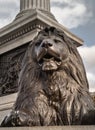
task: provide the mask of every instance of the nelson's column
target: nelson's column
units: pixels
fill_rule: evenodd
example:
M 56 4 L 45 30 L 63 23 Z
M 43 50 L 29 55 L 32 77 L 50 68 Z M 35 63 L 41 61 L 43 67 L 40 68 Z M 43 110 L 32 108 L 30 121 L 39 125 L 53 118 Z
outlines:
M 37 34 L 39 31 L 46 27 L 53 26 L 61 30 L 61 31 L 65 31 L 65 32 L 74 43 L 77 46 L 81 46 L 83 43 L 83 41 L 75 35 L 70 32 L 67 28 L 60 24 L 58 22 L 54 16 L 50 11 L 50 0 L 20 0 L 20 11 L 15 18 L 13 22 L 4 27 L 0 29 L 0 124 L 2 119 L 8 113 L 9 113 L 15 100 L 18 89 L 17 85 L 18 77 L 19 72 L 21 68 L 20 67 L 21 62 L 28 45 L 33 39 Z

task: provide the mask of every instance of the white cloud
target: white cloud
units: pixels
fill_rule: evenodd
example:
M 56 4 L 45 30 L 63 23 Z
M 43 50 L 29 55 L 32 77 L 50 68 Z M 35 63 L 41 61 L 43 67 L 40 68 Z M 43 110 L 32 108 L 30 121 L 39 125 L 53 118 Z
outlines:
M 83 59 L 86 70 L 89 83 L 90 89 L 90 91 L 95 91 L 95 46 L 90 46 L 92 47 L 83 46 L 85 47 L 81 47 L 78 49 L 82 58 Z
M 56 1 L 58 0 L 52 0 L 52 6 L 51 10 L 55 16 L 58 21 L 65 26 L 67 26 L 69 28 L 77 28 L 78 26 L 83 25 L 89 21 L 92 16 L 92 12 L 90 12 L 92 11 L 88 12 L 88 9 L 85 3 L 83 3 L 83 0 L 78 1 L 74 0 L 62 0 Z
M 85 47 L 81 47 L 80 46 L 79 51 L 83 59 L 86 66 L 88 72 L 94 72 L 95 74 L 95 46 L 91 46 L 89 47 L 83 46 Z
M 14 19 L 16 15 L 19 10 L 19 0 L 0 0 L 0 27 L 2 27 L 6 25 Z
M 89 87 L 90 85 L 89 90 L 91 92 L 93 92 L 94 91 L 95 93 L 95 74 L 91 73 L 87 73 L 87 77 L 89 82 Z
M 81 25 L 83 25 L 87 22 L 88 22 L 92 15 L 92 12 L 87 10 L 89 9 L 87 7 L 83 1 L 85 0 L 51 0 L 51 4 L 52 6 L 51 10 L 56 17 L 57 20 L 65 26 L 69 28 L 75 28 Z M 20 0 L 0 0 L 0 27 L 4 26 L 10 22 L 15 18 L 15 16 L 19 10 L 19 4 Z

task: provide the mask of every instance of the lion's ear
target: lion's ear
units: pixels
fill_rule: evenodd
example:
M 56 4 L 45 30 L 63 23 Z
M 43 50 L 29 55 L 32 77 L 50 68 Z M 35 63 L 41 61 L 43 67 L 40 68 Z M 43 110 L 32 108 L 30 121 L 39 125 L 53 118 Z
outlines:
M 55 32 L 56 28 L 52 26 L 50 27 L 45 27 L 44 30 L 43 30 L 40 32 L 41 34 L 44 33 L 50 34 Z
M 50 31 L 53 32 L 57 29 L 56 28 L 52 26 L 51 28 L 50 26 Z
M 43 30 L 47 33 L 48 33 L 50 29 L 50 27 L 47 27 Z

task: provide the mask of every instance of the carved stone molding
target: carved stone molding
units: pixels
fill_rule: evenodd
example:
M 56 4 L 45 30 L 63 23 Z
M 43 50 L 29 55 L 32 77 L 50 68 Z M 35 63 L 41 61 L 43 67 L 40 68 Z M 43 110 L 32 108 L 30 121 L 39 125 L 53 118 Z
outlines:
M 6 38 L 2 38 L 0 45 L 0 47 L 3 43 L 3 45 L 8 42 L 17 38 L 33 30 L 37 28 L 41 30 L 42 29 L 46 26 L 43 24 L 38 23 L 34 22 L 32 25 L 28 25 L 25 27 L 23 27 L 17 31 L 12 34 L 8 35 Z

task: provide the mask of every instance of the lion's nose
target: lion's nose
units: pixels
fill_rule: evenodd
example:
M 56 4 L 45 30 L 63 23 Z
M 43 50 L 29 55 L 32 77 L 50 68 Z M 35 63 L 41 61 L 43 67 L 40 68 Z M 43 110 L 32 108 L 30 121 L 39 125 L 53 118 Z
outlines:
M 43 41 L 41 45 L 41 47 L 48 48 L 52 46 L 53 44 L 51 42 L 47 41 Z

